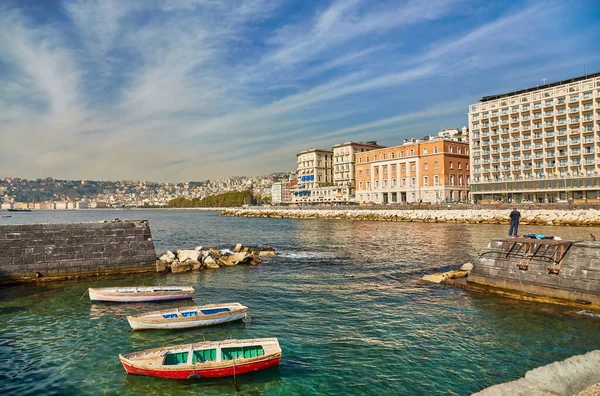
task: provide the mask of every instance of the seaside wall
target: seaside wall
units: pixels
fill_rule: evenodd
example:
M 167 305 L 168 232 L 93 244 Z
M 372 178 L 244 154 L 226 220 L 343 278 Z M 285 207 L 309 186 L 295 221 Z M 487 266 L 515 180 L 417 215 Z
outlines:
M 144 220 L 121 221 L 116 220 L 111 222 L 93 223 L 15 225 L 0 226 L 0 283 L 9 283 L 36 280 L 67 278 L 77 276 L 151 271 L 155 270 L 156 256 L 148 221 Z
M 313 218 L 359 220 L 376 221 L 446 223 L 481 224 L 509 224 L 509 218 L 510 210 L 502 209 L 456 209 L 452 210 L 440 209 L 389 209 L 337 208 L 325 209 L 299 208 L 289 209 L 266 207 L 258 208 L 228 209 L 221 211 L 222 216 L 258 217 L 275 218 L 293 218 L 308 219 Z M 522 208 L 520 225 L 558 225 L 581 226 L 600 226 L 600 209 L 579 209 L 563 210 L 533 209 Z
M 481 252 L 467 280 L 469 284 L 481 285 L 515 292 L 519 294 L 528 294 L 588 304 L 590 308 L 600 309 L 600 241 L 590 241 L 573 243 L 565 254 L 558 274 L 550 273 L 549 268 L 553 265 L 551 260 L 560 256 L 554 256 L 553 247 L 549 248 L 548 253 L 544 254 L 546 247 L 542 245 L 535 255 L 547 257 L 542 259 L 535 257 L 529 261 L 528 258 L 531 254 L 523 256 L 524 249 L 519 247 L 521 238 L 514 240 L 499 238 L 491 241 L 490 245 Z M 534 240 L 530 240 L 534 249 L 538 247 Z M 519 268 L 523 263 L 527 265 L 526 269 Z

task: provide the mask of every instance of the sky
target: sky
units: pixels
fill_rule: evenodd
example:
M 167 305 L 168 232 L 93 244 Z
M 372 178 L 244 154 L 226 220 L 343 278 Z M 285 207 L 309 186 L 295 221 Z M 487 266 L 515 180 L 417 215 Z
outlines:
M 296 170 L 296 153 L 311 148 L 328 148 L 347 141 L 375 141 L 388 146 L 400 145 L 407 138 L 436 134 L 440 129 L 466 126 L 468 107 L 484 96 L 536 86 L 589 73 L 600 72 L 600 1 L 472 1 L 450 0 L 405 1 L 351 0 L 337 1 L 277 0 L 103 0 L 99 1 L 3 0 L 0 4 L 0 177 L 106 180 L 147 180 L 169 182 L 211 179 L 237 175 L 250 176 Z

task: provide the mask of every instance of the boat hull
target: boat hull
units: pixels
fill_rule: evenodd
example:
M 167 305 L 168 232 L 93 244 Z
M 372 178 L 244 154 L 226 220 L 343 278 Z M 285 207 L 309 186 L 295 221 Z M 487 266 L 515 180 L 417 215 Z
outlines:
M 128 293 L 106 292 L 101 289 L 95 289 L 89 288 L 89 294 L 90 300 L 94 302 L 98 302 L 102 301 L 107 302 L 146 302 L 163 301 L 185 299 L 189 299 L 193 298 L 194 293 L 193 289 L 180 291 L 164 291 L 150 292 Z
M 128 321 L 133 330 L 139 331 L 140 330 L 163 329 L 183 329 L 208 326 L 216 325 L 243 319 L 247 313 L 244 312 L 214 318 L 196 319 L 187 321 L 171 322 L 157 323 L 154 321 L 145 320 L 144 318 L 137 318 L 127 317 Z
M 277 357 L 271 359 L 232 366 L 219 368 L 205 369 L 172 369 L 168 370 L 162 369 L 146 369 L 136 367 L 122 360 L 121 361 L 128 374 L 151 376 L 160 378 L 185 380 L 189 379 L 208 378 L 225 377 L 244 374 L 264 370 L 278 366 L 282 357 Z

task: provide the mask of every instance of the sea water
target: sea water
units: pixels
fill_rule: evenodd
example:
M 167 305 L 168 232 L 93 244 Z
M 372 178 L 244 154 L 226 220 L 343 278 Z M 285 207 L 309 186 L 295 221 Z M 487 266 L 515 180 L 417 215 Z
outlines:
M 403 223 L 307 219 L 271 219 L 218 217 L 218 213 L 187 210 L 100 210 L 88 211 L 14 213 L 11 218 L 0 218 L 0 224 L 95 221 L 115 219 L 149 219 L 157 253 L 169 249 L 203 247 L 233 248 L 236 243 L 252 246 L 272 245 L 280 254 L 256 267 L 242 266 L 177 274 L 152 273 L 0 287 L 0 392 L 7 394 L 78 394 L 139 395 L 153 394 L 252 395 L 325 395 L 468 394 L 501 382 L 515 380 L 532 368 L 600 348 L 599 318 L 580 309 L 516 301 L 420 281 L 423 274 L 452 269 L 474 259 L 490 238 L 506 235 L 506 226 L 482 225 Z M 161 346 L 209 340 L 261 337 L 278 337 L 284 354 L 279 368 L 232 378 L 188 381 L 174 381 L 126 374 L 117 355 Z M 249 307 L 250 321 L 190 330 L 132 332 L 125 316 L 159 308 L 238 301 Z M 175 284 L 195 286 L 195 300 L 152 304 L 91 303 L 85 292 L 90 287 Z M 537 227 L 523 225 L 520 230 L 586 240 L 590 231 L 600 236 L 600 229 L 565 227 Z

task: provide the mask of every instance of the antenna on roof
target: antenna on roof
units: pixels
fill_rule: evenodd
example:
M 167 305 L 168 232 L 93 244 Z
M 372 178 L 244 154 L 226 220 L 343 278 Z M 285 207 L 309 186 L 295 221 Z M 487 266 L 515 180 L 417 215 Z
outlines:
M 547 78 L 542 78 L 543 85 L 546 85 Z

